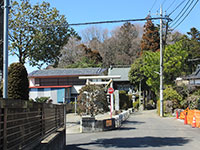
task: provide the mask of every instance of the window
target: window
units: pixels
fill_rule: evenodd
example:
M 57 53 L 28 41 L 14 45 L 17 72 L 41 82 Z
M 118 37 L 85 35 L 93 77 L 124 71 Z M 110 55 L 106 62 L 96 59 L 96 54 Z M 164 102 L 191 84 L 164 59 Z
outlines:
M 86 80 L 78 79 L 78 77 L 69 77 L 67 78 L 39 78 L 41 79 L 36 78 L 35 83 L 41 86 L 55 86 L 70 85 L 84 85 L 86 82 Z

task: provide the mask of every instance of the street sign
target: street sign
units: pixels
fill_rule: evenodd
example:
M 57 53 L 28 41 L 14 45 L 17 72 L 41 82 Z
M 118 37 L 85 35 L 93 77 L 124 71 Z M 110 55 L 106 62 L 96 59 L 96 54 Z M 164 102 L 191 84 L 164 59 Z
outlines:
M 110 87 L 109 89 L 108 87 L 108 93 L 111 94 L 114 92 L 114 89 Z

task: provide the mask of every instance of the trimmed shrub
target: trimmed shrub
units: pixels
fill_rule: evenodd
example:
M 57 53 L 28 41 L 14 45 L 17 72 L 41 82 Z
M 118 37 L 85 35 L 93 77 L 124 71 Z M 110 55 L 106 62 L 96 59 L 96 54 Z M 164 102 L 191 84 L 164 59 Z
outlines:
M 29 100 L 29 84 L 27 71 L 23 64 L 19 63 L 12 63 L 8 69 L 8 98 L 17 99 L 25 100 Z
M 98 114 L 106 112 L 109 110 L 108 105 L 106 94 L 104 87 L 100 85 L 86 85 L 80 89 L 80 94 L 79 94 L 77 102 L 78 106 L 78 113 L 82 115 L 86 114 L 87 115 L 91 115 L 93 117 Z

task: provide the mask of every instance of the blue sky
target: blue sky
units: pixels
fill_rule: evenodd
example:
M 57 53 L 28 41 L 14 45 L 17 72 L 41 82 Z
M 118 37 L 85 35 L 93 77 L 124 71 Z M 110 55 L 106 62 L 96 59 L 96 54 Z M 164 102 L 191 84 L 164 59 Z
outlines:
M 163 4 L 163 10 L 166 14 L 170 14 L 174 10 L 178 4 L 183 3 L 170 17 L 173 19 L 177 16 L 183 7 L 184 7 L 188 0 L 130 0 L 45 0 L 51 4 L 51 7 L 55 7 L 61 12 L 59 13 L 66 16 L 68 23 L 75 23 L 95 21 L 113 20 L 130 19 L 145 18 L 151 9 L 152 17 L 157 17 L 156 14 L 159 9 L 160 5 Z M 190 28 L 195 27 L 200 31 L 200 1 L 197 4 L 188 16 L 176 29 L 180 32 L 184 33 L 189 32 Z M 122 23 L 118 23 L 116 24 L 102 24 L 97 26 L 103 28 L 107 28 L 111 30 L 123 24 Z M 79 33 L 84 29 L 90 26 L 82 26 L 76 27 L 72 27 Z M 31 67 L 26 64 L 26 67 L 29 73 L 30 72 L 37 69 L 36 67 Z M 17 61 L 17 57 L 11 56 L 13 57 L 9 57 L 9 63 Z M 44 0 L 31 0 L 34 3 L 41 2 Z M 143 24 L 145 22 L 134 22 Z M 155 23 L 159 23 L 159 21 L 155 21 Z M 186 9 L 190 11 L 190 8 Z M 175 23 L 176 19 L 174 22 Z

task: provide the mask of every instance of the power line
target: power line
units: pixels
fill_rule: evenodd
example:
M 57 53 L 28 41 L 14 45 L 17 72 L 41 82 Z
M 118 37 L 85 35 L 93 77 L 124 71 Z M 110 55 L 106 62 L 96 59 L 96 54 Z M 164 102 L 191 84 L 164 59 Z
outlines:
M 163 0 L 162 5 L 161 3 L 162 8 L 163 6 L 166 1 L 167 0 Z M 160 9 L 160 6 L 157 10 L 157 13 Z
M 37 25 L 29 25 L 23 26 L 21 25 L 13 27 L 9 27 L 12 29 L 13 28 L 28 28 L 43 27 L 49 27 L 51 26 L 56 27 L 60 27 L 75 26 L 87 25 L 98 24 L 114 23 L 127 22 L 142 21 L 150 20 L 154 20 L 165 19 L 169 21 L 172 21 L 172 19 L 167 16 L 165 17 L 160 17 L 150 18 L 134 19 L 120 20 L 106 21 L 92 22 L 76 23 L 66 24 L 68 23 L 64 24 L 54 24 L 46 25 L 48 24 L 42 25 L 43 24 Z
M 148 11 L 151 12 L 157 1 L 158 0 L 154 0 L 154 2 L 150 10 Z
M 180 1 L 182 2 L 178 4 L 180 5 L 176 5 L 178 6 L 167 16 L 169 16 L 175 12 L 186 0 L 182 0 L 184 1 Z
M 162 5 L 163 6 L 166 1 L 167 0 L 163 0 Z
M 194 0 L 191 1 L 191 3 L 189 4 L 189 1 L 185 5 L 182 10 L 179 13 L 173 20 L 173 22 L 176 20 L 176 22 L 175 23 L 174 22 L 172 26 L 174 26 L 183 16 L 187 12 L 191 5 L 192 5 L 193 2 L 194 2 Z M 177 18 L 179 19 L 177 20 Z M 170 24 L 172 24 L 172 22 Z M 189 6 L 188 5 L 189 5 Z M 187 6 L 188 6 L 188 7 Z M 187 8 L 186 7 L 187 7 Z M 185 9 L 186 8 L 186 9 Z M 181 16 L 180 15 L 181 15 Z M 179 16 L 180 16 L 180 17 Z M 178 17 L 179 17 L 179 18 Z
M 174 22 L 172 26 L 174 26 L 183 16 L 187 12 L 191 5 L 192 5 L 192 3 L 194 2 L 194 0 L 192 0 L 190 4 L 188 3 L 189 1 L 186 4 L 183 9 L 181 10 L 181 12 L 175 17 L 175 19 L 172 20 L 175 21 L 175 23 Z M 186 7 L 189 4 L 189 6 L 187 8 Z M 178 18 L 178 20 L 176 20 Z M 172 23 L 169 23 L 172 24 Z M 186 8 L 186 9 L 185 8 Z M 184 11 L 184 12 L 183 12 Z M 181 15 L 181 16 L 180 15 Z M 180 17 L 179 16 L 180 16 Z M 179 17 L 179 18 L 178 17 Z M 176 20 L 176 21 L 175 20 Z
M 134 19 L 120 20 L 107 21 L 93 22 L 78 23 L 67 24 L 70 26 L 76 26 L 85 25 L 96 24 L 100 24 L 113 23 L 128 22 L 139 21 L 154 20 L 165 19 L 171 21 L 173 21 L 168 17 L 157 17 L 153 18 L 148 18 L 138 19 Z
M 167 12 L 172 5 L 173 5 L 176 0 L 174 0 L 169 6 L 166 10 Z
M 179 26 L 186 18 L 191 12 L 197 4 L 199 0 L 196 1 L 196 2 L 190 10 L 186 15 L 181 21 L 182 22 L 178 22 L 180 23 L 174 27 L 173 30 Z

